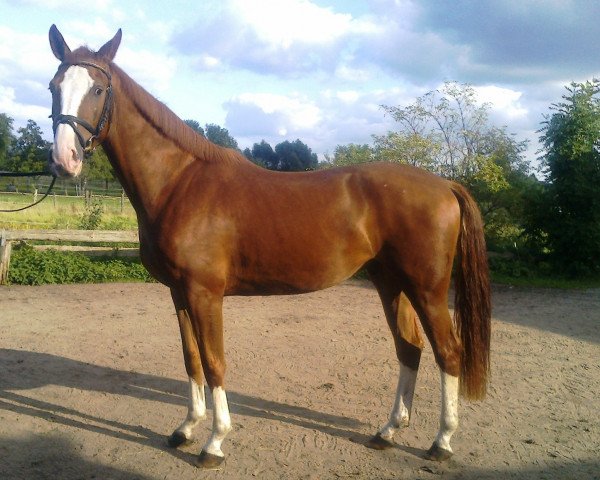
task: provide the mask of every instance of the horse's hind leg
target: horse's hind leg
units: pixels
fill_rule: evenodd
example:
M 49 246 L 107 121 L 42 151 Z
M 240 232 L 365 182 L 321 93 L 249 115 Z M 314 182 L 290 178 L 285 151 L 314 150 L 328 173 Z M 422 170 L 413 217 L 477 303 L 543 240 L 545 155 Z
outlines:
M 178 447 L 191 441 L 193 429 L 201 420 L 206 417 L 206 406 L 203 382 L 203 373 L 201 364 L 199 351 L 196 340 L 194 330 L 189 317 L 184 301 L 176 291 L 172 291 L 172 295 L 175 306 L 180 329 L 183 351 L 185 365 L 189 380 L 188 413 L 184 421 L 172 434 L 167 441 L 170 447 Z
M 426 454 L 426 458 L 438 461 L 447 460 L 453 453 L 450 444 L 450 440 L 458 426 L 458 397 L 460 362 L 460 342 L 453 326 L 447 305 L 447 289 L 441 289 L 439 294 L 429 293 L 414 295 L 413 304 L 417 310 L 426 334 L 432 346 L 436 362 L 440 368 L 441 380 L 441 409 L 439 431 L 431 447 Z
M 397 355 L 399 362 L 399 375 L 395 400 L 388 422 L 367 443 L 367 447 L 377 449 L 385 449 L 393 446 L 393 436 L 401 428 L 405 427 L 409 424 L 418 369 L 424 343 L 418 327 L 415 312 L 406 296 L 400 292 L 393 278 L 379 269 L 371 267 L 369 272 L 374 283 L 378 290 L 384 309 L 387 321 L 393 336 Z

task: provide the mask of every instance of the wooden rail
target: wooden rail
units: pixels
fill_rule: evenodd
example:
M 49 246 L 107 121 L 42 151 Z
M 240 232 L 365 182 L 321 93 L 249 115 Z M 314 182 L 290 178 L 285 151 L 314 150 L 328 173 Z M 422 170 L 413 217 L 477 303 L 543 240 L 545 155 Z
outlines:
M 60 242 L 75 242 L 88 244 L 101 243 L 139 243 L 138 232 L 134 231 L 75 230 L 2 230 L 0 234 L 0 286 L 7 283 L 13 242 L 30 240 Z M 79 251 L 87 254 L 104 255 L 109 256 L 117 251 L 111 247 L 78 246 L 42 245 L 36 245 L 35 248 L 44 249 L 52 248 L 63 250 Z M 119 249 L 118 251 L 128 255 L 137 254 L 138 248 L 133 249 Z

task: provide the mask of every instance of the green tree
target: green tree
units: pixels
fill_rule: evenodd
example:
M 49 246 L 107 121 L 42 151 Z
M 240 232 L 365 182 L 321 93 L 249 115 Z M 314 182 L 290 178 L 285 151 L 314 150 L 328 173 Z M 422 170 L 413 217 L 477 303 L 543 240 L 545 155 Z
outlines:
M 215 124 L 205 124 L 205 130 L 206 134 L 205 135 L 207 139 L 216 144 L 221 146 L 238 150 L 238 144 L 236 140 L 230 135 L 227 129 Z
M 205 136 L 204 130 L 200 125 L 198 121 L 189 119 L 184 121 L 184 123 L 185 123 L 195 131 L 200 134 L 200 135 Z
M 43 139 L 41 129 L 34 120 L 28 120 L 27 125 L 18 129 L 18 136 L 15 142 L 9 165 L 10 171 L 21 172 L 43 171 L 46 167 L 51 144 Z
M 547 243 L 554 265 L 564 273 L 572 275 L 586 275 L 600 272 L 600 85 L 600 81 L 594 80 L 583 83 L 571 83 L 561 102 L 551 106 L 552 114 L 546 118 L 541 129 L 542 160 L 547 179 L 543 203 L 545 207 L 538 212 L 537 225 L 547 233 Z
M 0 115 L 0 170 L 8 170 L 8 165 L 11 148 L 15 141 L 15 138 L 13 132 L 13 119 L 2 112 Z
M 413 132 L 389 132 L 385 135 L 373 135 L 374 143 L 374 159 L 382 161 L 393 162 L 407 164 L 430 170 L 435 170 L 435 161 L 438 156 L 441 149 L 441 145 L 429 136 Z
M 184 121 L 189 127 L 215 144 L 225 147 L 239 150 L 237 141 L 232 137 L 227 129 L 215 124 L 205 124 L 204 129 L 197 120 L 188 119 Z
M 481 151 L 490 128 L 488 121 L 489 104 L 478 104 L 475 91 L 471 85 L 447 81 L 440 89 L 431 91 L 420 97 L 413 103 L 405 107 L 397 106 L 382 106 L 385 112 L 397 121 L 400 127 L 399 131 L 384 137 L 376 137 L 386 158 L 393 157 L 402 162 L 424 167 L 450 179 L 461 181 L 468 180 L 480 170 L 482 164 Z
M 276 170 L 278 166 L 278 157 L 273 149 L 270 144 L 263 139 L 260 143 L 256 143 L 254 144 L 250 153 L 251 155 L 251 161 L 268 169 L 272 170 Z
M 318 164 L 318 159 L 316 154 L 305 144 L 298 139 L 293 142 L 287 141 L 282 142 L 276 145 L 275 149 L 278 159 L 277 169 L 283 171 L 298 171 L 313 170 L 317 168 Z
M 115 176 L 114 171 L 102 147 L 96 149 L 89 159 L 84 162 L 82 177 L 87 180 L 101 180 L 105 182 L 105 189 L 108 189 L 108 184 L 116 179 Z
M 351 143 L 347 145 L 338 145 L 335 149 L 333 158 L 328 160 L 335 166 L 343 166 L 370 162 L 374 160 L 374 153 L 372 149 L 369 145 L 365 144 L 360 145 Z

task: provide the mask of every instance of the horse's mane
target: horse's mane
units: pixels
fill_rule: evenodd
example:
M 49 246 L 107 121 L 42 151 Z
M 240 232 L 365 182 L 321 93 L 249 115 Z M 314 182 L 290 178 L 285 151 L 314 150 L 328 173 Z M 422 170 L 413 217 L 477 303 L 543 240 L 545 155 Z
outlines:
M 113 77 L 117 77 L 124 94 L 133 104 L 142 117 L 149 123 L 163 136 L 172 141 L 182 149 L 202 161 L 239 163 L 244 157 L 235 150 L 216 145 L 192 129 L 164 104 L 158 100 L 136 82 L 115 63 L 110 62 L 109 67 Z M 97 54 L 86 47 L 81 47 L 72 53 L 75 59 L 71 60 L 72 64 L 78 61 L 89 61 L 91 55 L 95 61 L 102 60 L 106 63 L 106 59 L 98 58 Z

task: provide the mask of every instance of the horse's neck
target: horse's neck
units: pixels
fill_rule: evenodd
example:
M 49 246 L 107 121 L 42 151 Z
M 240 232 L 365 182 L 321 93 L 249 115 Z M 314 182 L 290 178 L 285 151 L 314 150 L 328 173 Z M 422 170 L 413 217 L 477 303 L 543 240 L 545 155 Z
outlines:
M 194 160 L 194 156 L 179 148 L 176 143 L 160 133 L 160 129 L 144 116 L 144 112 L 140 110 L 141 106 L 137 104 L 125 94 L 115 90 L 115 105 L 108 137 L 104 144 L 105 150 L 115 170 L 137 213 L 150 220 L 159 214 L 168 193 L 183 171 Z M 148 101 L 157 101 L 148 95 Z

